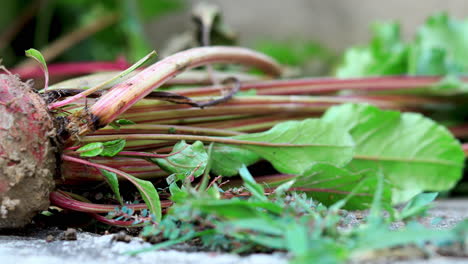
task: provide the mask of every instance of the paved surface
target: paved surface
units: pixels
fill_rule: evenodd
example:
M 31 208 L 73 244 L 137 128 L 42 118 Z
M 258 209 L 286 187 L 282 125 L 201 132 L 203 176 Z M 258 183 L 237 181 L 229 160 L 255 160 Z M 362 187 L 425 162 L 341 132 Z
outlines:
M 260 264 L 264 263 L 271 264 L 287 264 L 287 256 L 280 254 L 272 255 L 256 254 L 245 257 L 229 254 L 207 253 L 192 253 L 173 250 L 165 251 L 154 251 L 133 257 L 122 253 L 151 245 L 135 238 L 129 243 L 112 241 L 112 235 L 100 236 L 87 233 L 79 233 L 77 241 L 64 241 L 58 240 L 51 242 L 45 242 L 49 230 L 31 237 L 17 236 L 0 236 L 0 264 L 7 264 L 73 264 L 77 263 L 104 264 L 137 263 L 141 264 L 152 263 L 169 263 L 194 264 L 198 263 L 223 264 Z M 437 201 L 437 206 L 431 210 L 430 215 L 427 219 L 428 223 L 436 216 L 444 219 L 438 223 L 437 228 L 448 228 L 462 220 L 468 218 L 468 200 Z M 414 260 L 394 262 L 403 264 L 418 263 L 467 263 L 467 259 L 441 258 L 436 258 L 429 260 Z
M 112 235 L 100 236 L 91 235 L 86 233 L 80 233 L 77 241 L 61 241 L 47 242 L 43 239 L 12 236 L 0 236 L 0 263 L 5 264 L 17 264 L 21 263 L 28 264 L 78 264 L 86 263 L 95 264 L 100 263 L 104 264 L 137 263 L 141 264 L 150 263 L 169 263 L 194 264 L 198 263 L 233 264 L 263 263 L 274 264 L 286 264 L 287 262 L 284 257 L 257 254 L 247 257 L 241 257 L 234 255 L 227 254 L 193 253 L 182 252 L 173 250 L 167 251 L 157 251 L 141 254 L 134 257 L 121 254 L 130 250 L 140 249 L 144 246 L 150 245 L 134 239 L 131 243 L 116 242 L 112 242 Z

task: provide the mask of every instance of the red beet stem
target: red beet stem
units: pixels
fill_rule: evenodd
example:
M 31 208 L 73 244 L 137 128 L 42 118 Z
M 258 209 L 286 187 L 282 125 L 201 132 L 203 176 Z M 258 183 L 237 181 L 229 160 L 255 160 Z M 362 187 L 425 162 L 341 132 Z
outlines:
M 95 127 L 88 127 L 79 133 L 83 134 L 96 129 L 104 126 L 111 122 L 138 101 L 176 75 L 188 69 L 199 66 L 215 63 L 237 63 L 258 68 L 268 74 L 274 76 L 278 76 L 281 72 L 281 68 L 274 60 L 260 53 L 245 48 L 220 46 L 218 47 L 207 47 L 195 48 L 172 55 L 152 65 L 130 79 L 115 86 L 92 106 L 90 112 L 94 118 L 93 122 Z

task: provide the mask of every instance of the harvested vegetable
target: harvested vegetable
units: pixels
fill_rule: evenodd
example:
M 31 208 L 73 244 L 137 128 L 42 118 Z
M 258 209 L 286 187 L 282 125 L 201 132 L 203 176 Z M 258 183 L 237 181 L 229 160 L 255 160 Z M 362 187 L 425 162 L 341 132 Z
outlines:
M 52 158 L 36 159 L 29 163 L 44 170 L 47 180 L 36 172 L 29 174 L 46 182 L 35 207 L 15 217 L 15 208 L 11 201 L 17 199 L 12 180 L 16 172 L 3 173 L 0 178 L 4 186 L 1 193 L 3 218 L 2 227 L 16 227 L 26 224 L 36 212 L 47 208 L 47 195 L 55 181 L 58 186 L 50 195 L 50 202 L 62 208 L 87 213 L 103 223 L 121 226 L 135 226 L 160 223 L 163 211 L 175 200 L 164 188 L 177 185 L 188 187 L 195 183 L 198 191 L 209 190 L 222 177 L 237 176 L 246 166 L 259 167 L 269 164 L 266 169 L 252 175 L 267 189 L 251 188 L 248 193 L 232 191 L 231 187 L 239 185 L 234 178 L 220 197 L 227 198 L 271 192 L 271 187 L 286 184 L 290 190 L 303 192 L 326 205 L 344 203 L 339 206 L 351 210 L 368 208 L 380 187 L 384 209 L 406 201 L 425 191 L 445 191 L 453 187 L 462 176 L 465 155 L 460 143 L 445 127 L 428 118 L 465 103 L 463 98 L 455 100 L 434 88 L 444 80 L 444 76 L 396 76 L 347 79 L 317 78 L 264 80 L 281 76 L 281 67 L 269 57 L 247 49 L 232 47 L 206 47 L 187 50 L 168 57 L 142 70 L 137 70 L 154 52 L 121 73 L 84 76 L 48 87 L 47 82 L 40 94 L 35 93 L 13 76 L 7 74 L 3 85 L 1 106 L 7 109 L 2 118 L 6 139 L 14 132 L 6 129 L 17 118 L 21 133 L 36 137 L 15 145 L 6 145 L 2 152 L 6 164 L 15 172 L 14 154 L 23 143 L 29 160 L 32 152 L 28 148 L 36 146 Z M 106 180 L 113 195 L 109 204 L 94 203 L 77 193 L 63 191 L 62 184 L 72 189 L 75 184 Z M 218 73 L 213 68 L 201 78 L 199 73 L 187 72 L 178 79 L 173 77 L 189 69 L 211 63 L 232 63 L 255 67 L 265 72 L 264 76 L 254 76 L 237 71 Z M 40 102 L 29 115 L 17 117 L 12 99 L 18 96 L 15 86 L 20 86 L 28 101 Z M 134 199 L 129 202 L 120 186 L 123 180 L 133 184 L 138 192 Z M 455 126 L 452 130 L 463 138 L 467 131 Z M 168 185 L 160 182 L 158 191 L 153 183 L 164 177 Z M 40 133 L 25 133 L 25 126 Z M 32 52 L 31 56 L 42 62 L 39 54 Z M 28 201 L 30 196 L 20 194 L 21 200 Z M 378 177 L 383 177 L 384 182 L 379 184 Z
M 237 63 L 256 67 L 274 76 L 279 74 L 280 68 L 273 60 L 261 54 L 242 48 L 220 47 L 208 47 L 189 50 L 167 58 L 146 69 L 135 76 L 117 85 L 96 102 L 91 109 L 85 108 L 70 115 L 57 108 L 74 103 L 88 95 L 86 91 L 68 99 L 46 105 L 46 101 L 51 99 L 47 89 L 47 82 L 43 94 L 38 94 L 27 84 L 20 81 L 18 77 L 8 73 L 0 75 L 0 134 L 0 165 L 0 201 L 1 207 L 0 228 L 20 227 L 29 222 L 38 211 L 47 209 L 49 192 L 53 189 L 54 178 L 60 179 L 59 167 L 62 162 L 63 149 L 79 144 L 80 138 L 87 134 L 105 126 L 113 121 L 122 113 L 154 89 L 184 70 L 210 63 Z M 160 204 L 155 204 L 157 194 L 151 183 L 128 176 L 128 180 L 133 181 L 152 210 L 158 210 Z M 116 155 L 111 149 L 122 150 L 112 145 L 105 145 L 109 156 Z M 64 156 L 67 161 L 74 159 Z M 36 54 L 32 56 L 41 57 Z

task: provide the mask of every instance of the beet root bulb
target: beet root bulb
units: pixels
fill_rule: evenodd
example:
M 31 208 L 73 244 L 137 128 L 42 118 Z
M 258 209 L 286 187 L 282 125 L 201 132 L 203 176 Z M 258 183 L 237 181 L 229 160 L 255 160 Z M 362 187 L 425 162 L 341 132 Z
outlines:
M 16 76 L 7 74 L 0 74 L 0 228 L 18 228 L 30 223 L 33 216 L 42 210 L 47 210 L 49 203 L 49 194 L 54 186 L 53 177 L 56 165 L 55 150 L 51 140 L 55 133 L 53 118 L 48 112 L 45 101 L 26 84 L 20 81 Z

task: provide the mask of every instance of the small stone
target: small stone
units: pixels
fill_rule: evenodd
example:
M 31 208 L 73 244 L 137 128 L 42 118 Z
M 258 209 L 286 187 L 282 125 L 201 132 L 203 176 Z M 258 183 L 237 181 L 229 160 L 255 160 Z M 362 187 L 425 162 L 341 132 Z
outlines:
M 52 235 L 48 235 L 46 238 L 46 242 L 51 242 L 55 240 L 55 237 Z
M 73 228 L 68 228 L 67 230 L 62 233 L 61 240 L 69 240 L 67 241 L 77 240 L 77 230 Z
M 120 232 L 114 235 L 112 239 L 114 241 L 118 241 L 128 243 L 132 240 L 133 237 L 127 234 L 124 231 L 120 231 Z

